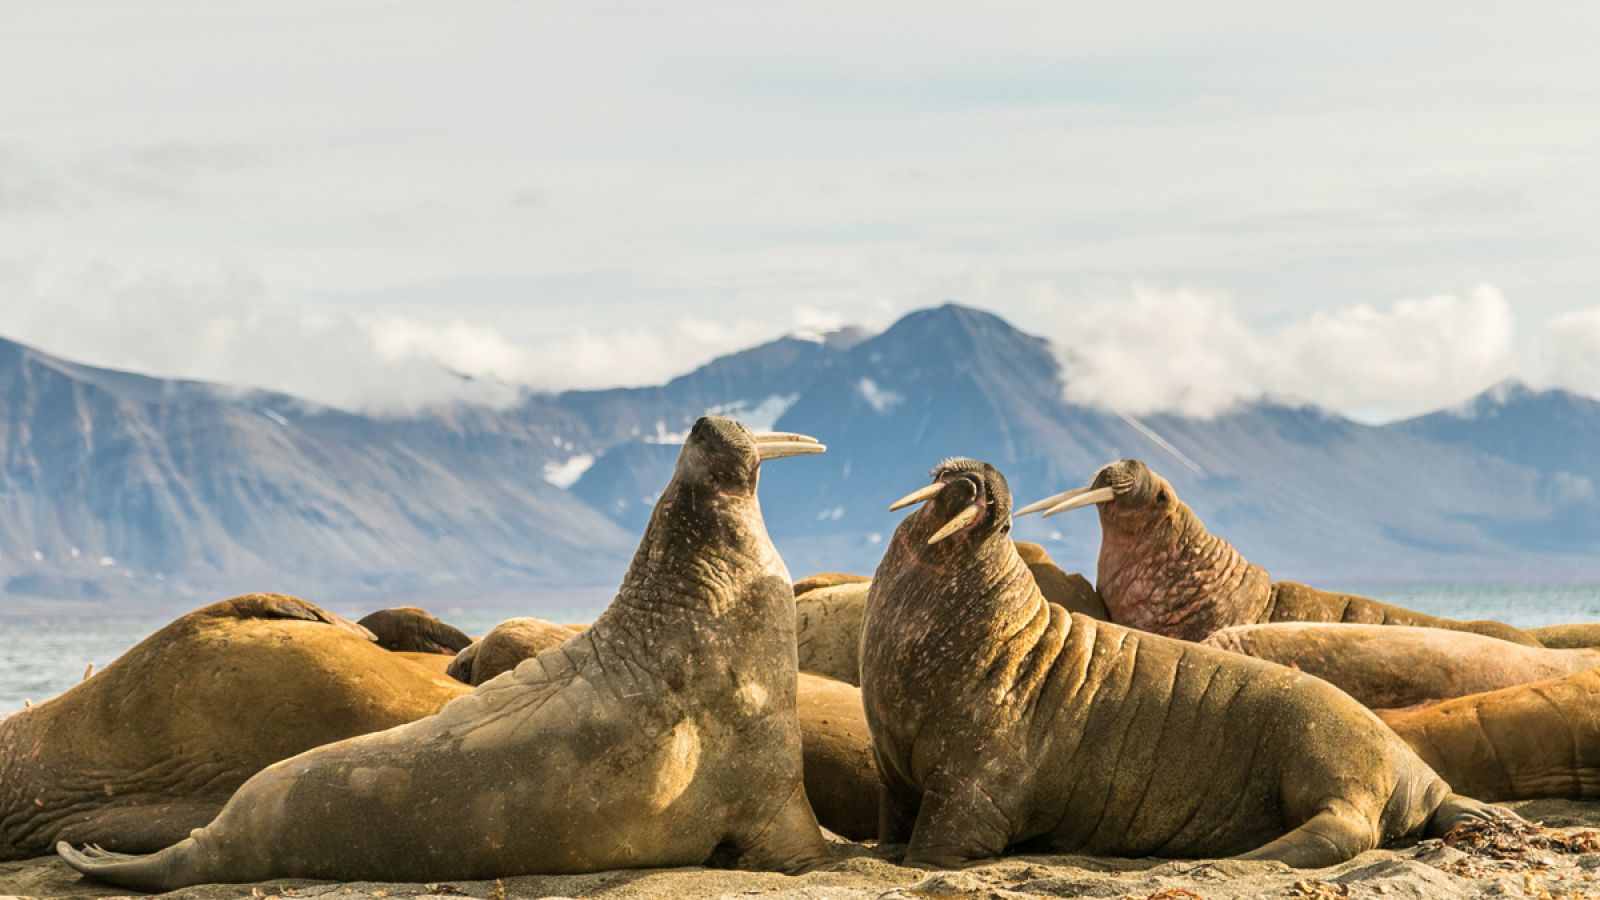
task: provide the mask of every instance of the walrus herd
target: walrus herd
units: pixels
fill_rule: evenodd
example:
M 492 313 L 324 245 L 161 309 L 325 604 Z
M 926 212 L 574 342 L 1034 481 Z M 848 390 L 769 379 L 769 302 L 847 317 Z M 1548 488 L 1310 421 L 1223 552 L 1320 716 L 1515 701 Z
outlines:
M 612 605 L 590 626 L 511 619 L 477 641 L 416 607 L 399 607 L 350 622 L 297 598 L 265 593 L 234 598 L 183 616 L 62 696 L 0 719 L 0 861 L 55 851 L 86 877 L 143 891 L 276 878 L 429 882 L 644 867 L 712 865 L 800 873 L 832 863 L 824 831 L 879 843 L 910 866 L 955 867 L 1018 851 L 1173 857 L 1239 856 L 1324 868 L 1380 845 L 1515 816 L 1490 801 L 1600 795 L 1600 624 L 1534 630 L 1432 617 L 1363 598 L 1278 582 L 1205 527 L 1165 480 L 1135 459 L 1107 465 L 1087 484 L 1016 510 L 1016 515 L 1097 507 L 1103 535 L 1095 583 L 1057 568 L 1041 546 L 1012 541 L 1012 492 L 995 466 L 950 458 L 892 510 L 908 508 L 872 577 L 830 572 L 794 582 L 766 531 L 756 493 L 763 461 L 824 451 L 807 435 L 752 432 L 730 418 L 704 417 L 692 427 Z

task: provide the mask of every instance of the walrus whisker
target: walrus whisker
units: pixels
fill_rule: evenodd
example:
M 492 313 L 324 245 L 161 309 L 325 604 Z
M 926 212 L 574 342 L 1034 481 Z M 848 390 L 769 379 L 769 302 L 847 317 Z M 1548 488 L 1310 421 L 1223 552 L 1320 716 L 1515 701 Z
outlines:
M 1020 516 L 1046 509 L 1090 491 L 1092 486 L 1082 486 L 1059 493 L 1032 503 L 1016 511 L 1014 515 Z
M 917 490 L 896 501 L 888 507 L 888 511 L 895 511 L 919 502 L 924 502 L 936 496 L 947 486 L 948 482 L 936 482 Z
M 1115 489 L 1110 487 L 1104 487 L 1080 494 L 1053 507 L 1044 513 L 1044 517 L 1048 517 L 1074 509 L 1105 502 L 1114 499 L 1117 493 Z
M 974 503 L 961 510 L 927 540 L 928 545 L 935 544 L 974 522 L 982 515 L 983 509 L 979 503 Z

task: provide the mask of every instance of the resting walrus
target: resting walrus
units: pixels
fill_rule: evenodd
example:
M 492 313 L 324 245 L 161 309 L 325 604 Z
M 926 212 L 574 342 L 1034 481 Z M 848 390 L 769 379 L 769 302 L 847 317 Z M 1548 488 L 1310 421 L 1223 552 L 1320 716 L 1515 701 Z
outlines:
M 1578 673 L 1412 708 L 1378 711 L 1378 715 L 1457 791 L 1492 800 L 1529 799 L 1551 797 L 1582 799 L 1600 797 L 1600 670 L 1590 669 Z
M 395 652 L 432 653 L 454 655 L 472 643 L 472 639 L 458 629 L 417 607 L 395 607 L 375 611 L 362 618 L 358 623 L 374 634 L 380 647 Z
M 873 579 L 863 635 L 863 703 L 884 785 L 880 840 L 909 843 L 905 861 L 918 865 L 955 866 L 998 855 L 1008 848 L 1121 856 L 1205 857 L 1236 854 L 1304 867 L 1330 866 L 1387 841 L 1422 831 L 1437 834 L 1462 821 L 1501 814 L 1494 808 L 1457 795 L 1369 711 L 1325 682 L 1272 664 L 1067 613 L 1044 599 L 1010 540 L 1010 494 L 1001 473 L 985 463 L 957 458 L 934 469 L 934 484 L 911 496 L 928 504 L 901 523 Z
M 146 852 L 165 847 L 212 820 L 239 786 L 265 767 L 314 747 L 409 722 L 430 714 L 468 689 L 376 646 L 367 631 L 296 597 L 256 593 L 222 601 L 180 617 L 138 644 L 97 674 L 51 700 L 0 721 L 0 860 L 45 854 L 59 840 L 94 843 L 123 851 Z
M 137 857 L 57 846 L 69 864 L 94 878 L 151 892 L 202 883 L 258 881 L 273 877 L 400 881 L 473 880 L 520 874 L 717 863 L 794 873 L 829 862 L 827 849 L 802 787 L 800 734 L 796 719 L 793 599 L 788 573 L 768 537 L 755 495 L 761 459 L 823 450 L 815 441 L 791 435 L 754 437 L 733 419 L 703 418 L 693 426 L 615 601 L 588 630 L 421 721 L 315 750 L 273 766 L 244 785 L 212 824 L 159 854 Z
M 1433 628 L 1335 623 L 1284 622 L 1228 627 L 1212 634 L 1201 643 L 1301 670 L 1333 684 L 1371 709 L 1395 708 L 1475 694 L 1567 674 L 1600 665 L 1600 651 L 1589 649 L 1562 650 L 1523 646 L 1477 634 Z
M 446 670 L 447 674 L 465 683 L 478 686 L 506 671 L 513 669 L 522 661 L 536 656 L 545 650 L 560 645 L 583 629 L 561 625 L 530 617 L 518 617 L 501 622 L 482 638 L 459 651 Z
M 1424 626 L 1479 633 L 1537 647 L 1537 640 L 1506 624 L 1484 621 L 1464 622 L 1431 616 L 1354 595 L 1324 592 L 1293 582 L 1272 583 L 1266 571 L 1244 559 L 1229 542 L 1208 532 L 1198 517 L 1176 494 L 1170 484 L 1138 460 L 1123 460 L 1103 467 L 1089 486 L 1070 490 L 1023 507 L 1017 515 L 1043 510 L 1047 516 L 1089 505 L 1098 505 L 1102 534 L 1095 585 L 1113 623 L 1196 642 L 1228 626 L 1283 621 L 1350 622 L 1367 624 Z

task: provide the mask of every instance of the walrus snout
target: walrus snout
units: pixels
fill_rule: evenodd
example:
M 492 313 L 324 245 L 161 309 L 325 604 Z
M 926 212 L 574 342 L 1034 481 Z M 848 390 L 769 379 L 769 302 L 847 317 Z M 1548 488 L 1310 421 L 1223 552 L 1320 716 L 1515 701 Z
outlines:
M 917 503 L 931 502 L 928 507 L 942 524 L 925 540 L 928 545 L 936 544 L 959 532 L 971 529 L 986 521 L 1002 521 L 1004 530 L 1009 530 L 1010 510 L 1010 492 L 1004 478 L 993 466 L 980 461 L 962 458 L 953 458 L 943 462 L 930 473 L 935 482 L 900 499 L 889 507 L 892 512 Z
M 1126 458 L 1102 467 L 1088 485 L 1067 490 L 1030 504 L 1017 511 L 1016 515 L 1024 515 L 1043 510 L 1046 517 L 1088 506 L 1105 504 L 1116 501 L 1125 506 L 1141 506 L 1153 499 L 1157 502 L 1166 502 L 1173 494 L 1165 482 L 1140 460 Z

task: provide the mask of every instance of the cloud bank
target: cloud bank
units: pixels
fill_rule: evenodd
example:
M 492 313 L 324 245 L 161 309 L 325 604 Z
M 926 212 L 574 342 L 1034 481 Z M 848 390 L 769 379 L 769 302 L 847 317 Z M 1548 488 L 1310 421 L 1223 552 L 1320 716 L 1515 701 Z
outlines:
M 1462 398 L 1514 373 L 1515 316 L 1498 289 L 1484 283 L 1460 295 L 1442 294 L 1398 301 L 1384 310 L 1366 304 L 1312 312 L 1307 318 L 1274 327 L 1249 327 L 1228 298 L 1193 291 L 1138 288 L 1126 296 L 1063 305 L 1054 330 L 1070 401 L 1138 415 L 1162 410 L 1206 417 L 1263 396 L 1307 402 L 1372 421 L 1425 413 Z

